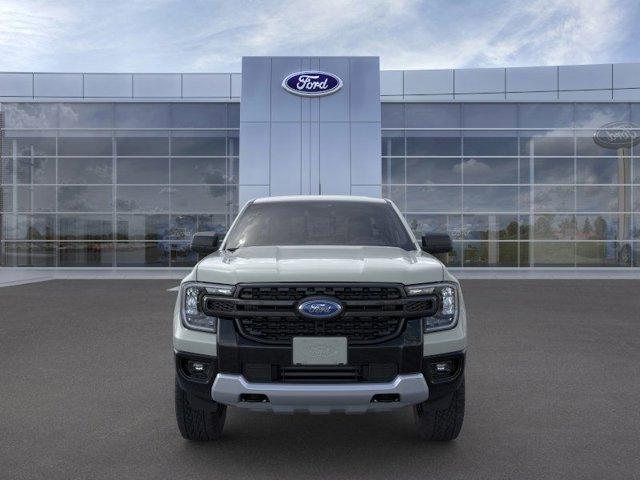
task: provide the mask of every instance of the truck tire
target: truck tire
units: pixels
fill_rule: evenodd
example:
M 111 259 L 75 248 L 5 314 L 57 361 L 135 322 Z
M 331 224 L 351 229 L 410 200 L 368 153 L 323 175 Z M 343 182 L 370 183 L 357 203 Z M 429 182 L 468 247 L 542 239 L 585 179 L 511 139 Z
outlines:
M 438 409 L 428 408 L 428 401 L 414 406 L 414 417 L 418 435 L 425 440 L 434 441 L 450 441 L 455 439 L 459 434 L 463 423 L 465 406 L 465 385 L 463 379 L 461 385 L 453 393 L 449 404 L 446 408 Z
M 182 437 L 188 440 L 199 441 L 206 441 L 218 439 L 222 434 L 223 429 L 226 417 L 226 406 L 213 401 L 208 405 L 203 401 L 194 401 L 190 395 L 180 387 L 176 379 L 175 390 L 175 406 L 177 422 Z

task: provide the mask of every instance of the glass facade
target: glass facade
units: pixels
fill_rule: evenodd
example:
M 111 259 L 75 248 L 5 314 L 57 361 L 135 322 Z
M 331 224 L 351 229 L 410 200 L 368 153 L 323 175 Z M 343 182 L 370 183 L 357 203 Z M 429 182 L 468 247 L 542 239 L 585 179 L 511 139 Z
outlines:
M 454 239 L 455 251 L 443 258 L 451 267 L 640 267 L 640 146 L 624 145 L 610 150 L 593 141 L 596 130 L 613 121 L 640 124 L 640 103 L 382 103 L 382 193 L 396 202 L 416 233 L 447 230 Z M 187 247 L 194 231 L 225 230 L 238 212 L 239 103 L 136 102 L 68 103 L 2 103 L 2 160 L 0 166 L 0 266 L 39 267 L 189 267 L 197 260 Z
M 634 146 L 631 140 L 617 148 L 604 148 L 594 141 L 595 131 L 612 122 L 640 122 L 640 104 L 620 103 L 383 103 L 382 108 L 382 172 L 383 194 L 396 202 L 417 234 L 433 231 L 448 231 L 454 240 L 455 251 L 444 259 L 452 267 L 640 267 L 640 146 Z
M 0 176 L 0 265 L 26 267 L 178 267 L 194 265 L 196 258 L 187 248 L 194 232 L 202 230 L 225 230 L 238 211 L 238 165 L 239 103 L 2 103 L 4 122 Z

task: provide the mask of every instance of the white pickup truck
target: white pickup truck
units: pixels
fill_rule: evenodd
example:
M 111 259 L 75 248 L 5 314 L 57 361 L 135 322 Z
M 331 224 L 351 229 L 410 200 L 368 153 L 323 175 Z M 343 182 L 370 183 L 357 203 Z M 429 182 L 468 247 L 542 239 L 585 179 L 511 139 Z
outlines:
M 348 413 L 379 412 L 411 405 L 419 435 L 426 440 L 450 441 L 458 437 L 464 417 L 464 368 L 467 343 L 465 307 L 459 283 L 433 255 L 452 250 L 449 236 L 441 234 L 424 235 L 419 244 L 396 206 L 390 200 L 361 197 L 320 196 L 266 197 L 246 204 L 223 239 L 214 233 L 197 233 L 192 240 L 192 249 L 204 257 L 182 282 L 174 312 L 173 337 L 176 370 L 175 401 L 178 427 L 184 439 L 211 440 L 221 436 L 228 406 L 273 412 Z

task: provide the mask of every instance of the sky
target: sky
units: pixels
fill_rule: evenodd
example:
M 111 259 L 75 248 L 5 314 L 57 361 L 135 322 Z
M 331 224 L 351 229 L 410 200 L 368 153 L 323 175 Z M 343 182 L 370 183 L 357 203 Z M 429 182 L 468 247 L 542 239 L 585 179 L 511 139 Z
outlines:
M 131 72 L 240 72 L 242 55 L 377 55 L 384 70 L 634 62 L 640 61 L 640 2 L 636 0 L 547 0 L 505 1 L 331 0 L 243 1 L 239 0 L 179 1 L 162 0 L 56 1 L 0 0 L 0 71 Z

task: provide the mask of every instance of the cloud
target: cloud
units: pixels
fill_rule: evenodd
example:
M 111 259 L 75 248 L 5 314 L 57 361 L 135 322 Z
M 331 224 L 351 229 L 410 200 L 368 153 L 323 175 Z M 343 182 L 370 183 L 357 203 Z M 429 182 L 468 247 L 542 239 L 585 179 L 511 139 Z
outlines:
M 319 2 L 304 0 L 277 2 L 258 0 L 180 2 L 171 0 L 140 1 L 52 2 L 5 0 L 0 6 L 0 70 L 133 71 L 239 71 L 242 55 L 379 55 L 382 69 L 479 67 L 639 61 L 635 46 L 639 40 L 636 26 L 640 15 L 640 4 L 632 0 L 499 1 L 469 0 L 464 2 L 404 0 L 326 0 Z

